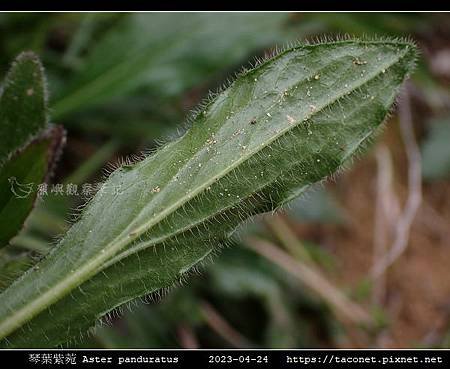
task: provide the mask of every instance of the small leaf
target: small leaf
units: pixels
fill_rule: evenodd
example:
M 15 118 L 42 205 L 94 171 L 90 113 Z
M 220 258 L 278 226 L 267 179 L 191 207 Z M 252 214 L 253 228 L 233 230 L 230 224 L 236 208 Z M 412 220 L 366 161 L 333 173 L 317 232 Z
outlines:
M 402 82 L 415 65 L 416 49 L 412 43 L 400 41 L 357 41 L 347 40 L 310 45 L 303 45 L 289 49 L 240 76 L 232 85 L 202 107 L 192 119 L 192 127 L 183 135 L 140 162 L 122 167 L 115 171 L 84 210 L 80 218 L 50 254 L 0 295 L 0 337 L 5 337 L 4 344 L 14 347 L 30 347 L 55 346 L 79 335 L 105 314 L 137 297 L 172 285 L 226 243 L 229 235 L 241 221 L 255 214 L 274 210 L 301 193 L 311 185 L 333 174 L 351 159 L 379 129 L 394 101 Z
M 58 156 L 64 136 L 64 133 L 61 127 L 55 126 L 30 143 L 23 149 L 19 151 L 4 164 L 0 169 L 0 247 L 5 246 L 11 238 L 15 236 L 21 228 L 23 223 L 32 209 L 36 199 L 38 189 L 40 184 L 45 183 L 55 161 Z
M 38 183 L 44 182 L 51 170 L 64 136 L 62 129 L 56 127 L 48 128 L 46 109 L 47 100 L 43 70 L 38 58 L 35 54 L 27 52 L 20 54 L 13 64 L 5 80 L 0 97 L 0 135 L 2 139 L 0 143 L 0 247 L 5 246 L 11 238 L 18 233 L 32 208 L 36 197 Z
M 0 96 L 0 166 L 17 150 L 23 147 L 42 130 L 46 127 L 47 123 L 46 108 L 46 100 L 47 100 L 43 70 L 38 58 L 35 54 L 29 52 L 19 55 L 13 64 L 3 84 Z

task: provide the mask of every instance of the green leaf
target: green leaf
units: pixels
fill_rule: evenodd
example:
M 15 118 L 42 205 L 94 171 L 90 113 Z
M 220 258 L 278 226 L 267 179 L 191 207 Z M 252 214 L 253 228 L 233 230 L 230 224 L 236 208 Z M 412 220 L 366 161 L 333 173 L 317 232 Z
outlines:
M 424 178 L 431 180 L 443 179 L 449 177 L 450 173 L 450 117 L 447 117 L 439 119 L 433 120 L 430 132 L 428 136 L 422 144 L 422 173 Z
M 39 185 L 45 182 L 53 164 L 58 154 L 63 134 L 61 127 L 54 127 L 46 132 L 26 146 L 23 150 L 18 151 L 7 163 L 0 168 L 0 247 L 6 245 L 10 239 L 16 235 L 21 228 L 23 223 L 32 209 L 36 199 Z
M 181 92 L 218 72 L 220 68 L 232 66 L 253 49 L 270 44 L 281 39 L 281 26 L 287 14 L 218 14 L 212 18 L 210 14 L 196 13 L 185 13 L 159 14 L 134 14 L 126 17 L 98 42 L 86 59 L 83 67 L 74 76 L 56 99 L 53 107 L 55 119 L 134 91 L 138 88 L 143 87 L 150 89 L 158 96 L 172 96 Z
M 340 169 L 379 129 L 394 101 L 403 81 L 413 68 L 416 52 L 413 43 L 400 41 L 363 41 L 345 40 L 291 48 L 238 77 L 232 85 L 202 107 L 192 119 L 192 127 L 181 137 L 169 143 L 143 161 L 121 167 L 113 173 L 87 206 L 80 217 L 50 254 L 0 295 L 0 337 L 5 337 L 4 344 L 12 347 L 55 346 L 80 335 L 98 319 L 115 308 L 138 297 L 172 285 L 218 250 L 241 221 L 254 214 L 273 210 L 300 194 L 312 184 L 322 180 Z
M 0 144 L 0 165 L 4 163 L 15 151 L 21 148 L 46 127 L 47 123 L 46 110 L 46 94 L 44 77 L 42 67 L 36 55 L 30 52 L 19 55 L 13 64 L 3 84 L 0 96 L 0 137 L 2 138 Z
M 5 80 L 0 98 L 0 135 L 1 139 L 0 148 L 0 247 L 7 245 L 8 241 L 18 233 L 32 208 L 36 198 L 38 184 L 45 181 L 56 157 L 64 136 L 63 131 L 56 127 L 47 129 L 46 101 L 47 102 L 43 69 L 36 55 L 29 52 L 20 55 L 13 64 Z

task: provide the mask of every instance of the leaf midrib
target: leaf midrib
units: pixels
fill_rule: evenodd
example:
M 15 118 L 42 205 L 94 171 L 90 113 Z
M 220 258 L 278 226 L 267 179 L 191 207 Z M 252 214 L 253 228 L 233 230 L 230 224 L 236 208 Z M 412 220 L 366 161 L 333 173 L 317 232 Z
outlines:
M 73 288 L 78 286 L 92 276 L 96 274 L 97 269 L 104 263 L 115 255 L 125 246 L 136 239 L 146 231 L 182 206 L 188 201 L 200 193 L 209 186 L 250 158 L 298 125 L 300 121 L 295 124 L 288 126 L 272 137 L 263 145 L 259 145 L 256 150 L 249 152 L 247 156 L 243 156 L 236 161 L 210 180 L 201 185 L 161 212 L 154 218 L 135 229 L 130 232 L 122 232 L 114 239 L 103 248 L 104 252 L 93 258 L 79 269 L 75 271 L 68 277 L 60 281 L 29 304 L 16 311 L 8 318 L 0 323 L 0 338 L 6 336 L 39 313 L 52 303 L 58 300 Z M 345 89 L 332 100 L 324 104 L 319 108 L 308 115 L 303 119 L 309 119 L 326 108 L 344 97 L 350 92 L 355 91 L 363 85 L 379 76 L 384 68 L 385 72 L 407 55 L 407 50 L 403 50 L 403 54 L 397 57 L 390 63 L 380 68 L 362 81 L 351 88 Z M 288 52 L 297 49 L 291 49 L 279 54 L 276 58 Z M 369 45 L 371 42 L 362 42 Z M 382 42 L 372 42 L 374 43 L 384 43 Z M 263 67 L 264 63 L 258 67 Z M 314 46 L 323 45 L 322 43 Z
M 120 253 L 115 255 L 112 259 L 110 259 L 103 265 L 101 271 L 124 259 L 127 257 L 153 246 L 157 246 L 162 243 L 176 236 L 198 227 L 203 223 L 208 221 L 231 209 L 241 202 L 250 198 L 259 192 L 263 191 L 267 188 L 273 185 L 273 183 L 266 183 L 251 193 L 244 197 L 240 197 L 239 199 L 227 206 L 223 207 L 211 214 L 172 232 L 156 238 L 155 239 L 146 241 Z M 287 168 L 298 165 L 298 161 L 293 161 Z M 293 129 L 299 127 L 302 122 L 292 127 Z M 360 140 L 363 142 L 369 134 L 369 133 Z M 321 147 L 325 147 L 325 143 L 322 143 Z M 344 157 L 342 161 L 345 161 L 346 157 Z
M 134 229 L 130 232 L 133 236 L 133 240 L 137 238 L 167 216 L 174 212 L 188 201 L 196 196 L 205 189 L 216 182 L 244 162 L 277 140 L 286 133 L 297 127 L 305 121 L 310 119 L 347 95 L 347 94 L 357 90 L 365 84 L 381 74 L 383 70 L 387 71 L 391 67 L 401 60 L 407 53 L 397 58 L 391 63 L 384 66 L 376 73 L 367 78 L 361 83 L 350 87 L 343 92 L 337 95 L 334 99 L 329 101 L 307 115 L 302 120 L 298 120 L 293 124 L 278 132 L 263 145 L 258 145 L 256 150 L 250 151 L 247 155 L 243 155 L 237 160 L 219 173 L 211 179 L 184 196 L 178 201 L 161 212 L 154 218 L 148 222 Z M 116 238 L 120 238 L 123 234 L 128 232 L 125 231 Z M 142 211 L 135 217 L 139 217 Z

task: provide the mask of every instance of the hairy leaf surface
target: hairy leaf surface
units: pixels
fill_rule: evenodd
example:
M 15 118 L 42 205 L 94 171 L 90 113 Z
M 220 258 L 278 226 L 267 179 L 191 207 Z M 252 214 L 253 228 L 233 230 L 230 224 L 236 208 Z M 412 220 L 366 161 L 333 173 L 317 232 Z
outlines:
M 0 295 L 0 336 L 8 338 L 3 342 L 15 347 L 50 346 L 60 344 L 82 333 L 107 312 L 138 297 L 172 285 L 221 246 L 239 223 L 251 215 L 273 210 L 302 193 L 306 188 L 336 172 L 371 138 L 385 118 L 405 77 L 411 72 L 415 57 L 415 46 L 408 42 L 396 41 L 353 41 L 349 40 L 294 47 L 285 51 L 237 78 L 233 84 L 201 108 L 193 118 L 192 127 L 183 135 L 140 162 L 122 167 L 115 171 L 84 210 L 79 220 L 48 256 Z

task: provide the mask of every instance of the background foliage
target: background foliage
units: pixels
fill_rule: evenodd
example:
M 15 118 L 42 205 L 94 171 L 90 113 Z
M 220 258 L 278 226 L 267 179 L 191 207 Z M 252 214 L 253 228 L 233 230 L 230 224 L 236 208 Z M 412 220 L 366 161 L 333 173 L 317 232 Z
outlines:
M 377 235 L 393 233 L 388 224 L 380 229 L 376 222 L 377 204 L 388 196 L 401 209 L 406 201 L 410 184 L 407 179 L 409 165 L 397 116 L 392 116 L 391 127 L 363 161 L 335 181 L 300 200 L 284 213 L 269 220 L 263 218 L 242 227 L 234 247 L 224 250 L 215 262 L 181 288 L 175 289 L 159 302 L 142 301 L 119 317 L 110 317 L 110 323 L 79 342 L 80 346 L 117 348 L 128 347 L 364 347 L 369 345 L 391 347 L 448 347 L 450 340 L 449 326 L 450 278 L 445 262 L 450 256 L 450 164 L 449 132 L 450 80 L 449 17 L 445 14 L 269 14 L 23 14 L 0 14 L 0 47 L 0 70 L 3 77 L 15 56 L 24 50 L 32 50 L 41 57 L 49 79 L 50 100 L 52 123 L 62 124 L 67 130 L 67 145 L 51 183 L 77 184 L 94 183 L 103 180 L 102 167 L 157 145 L 156 138 L 175 135 L 174 129 L 207 92 L 222 85 L 226 77 L 248 64 L 250 56 L 267 54 L 277 45 L 325 34 L 410 36 L 418 42 L 423 55 L 409 91 L 415 134 L 422 156 L 423 200 L 411 226 L 408 248 L 381 278 L 373 279 L 368 272 L 375 262 Z M 2 253 L 2 281 L 8 281 L 31 261 L 47 251 L 67 228 L 69 215 L 84 202 L 83 196 L 60 195 L 49 191 L 27 221 L 25 228 Z M 402 217 L 395 205 L 390 212 L 394 224 Z M 269 245 L 249 244 L 246 240 L 256 236 Z M 313 280 L 295 271 L 312 269 Z M 389 178 L 387 187 L 380 191 L 381 178 Z M 370 319 L 370 329 L 361 327 L 361 321 Z

